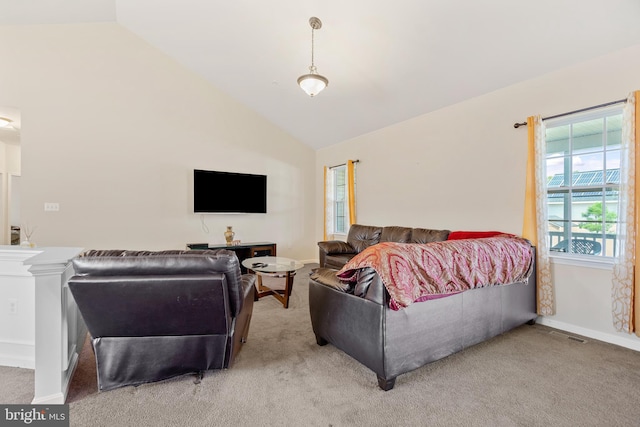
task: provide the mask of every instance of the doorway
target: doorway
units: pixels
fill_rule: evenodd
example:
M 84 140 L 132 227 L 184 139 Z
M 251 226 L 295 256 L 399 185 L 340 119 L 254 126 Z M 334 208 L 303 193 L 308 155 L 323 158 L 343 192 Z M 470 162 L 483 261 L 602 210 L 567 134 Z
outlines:
M 21 204 L 21 143 L 20 130 L 21 120 L 20 111 L 16 108 L 0 106 L 0 214 L 0 244 L 9 245 L 19 245 L 23 234 L 21 229 L 22 225 L 20 210 Z

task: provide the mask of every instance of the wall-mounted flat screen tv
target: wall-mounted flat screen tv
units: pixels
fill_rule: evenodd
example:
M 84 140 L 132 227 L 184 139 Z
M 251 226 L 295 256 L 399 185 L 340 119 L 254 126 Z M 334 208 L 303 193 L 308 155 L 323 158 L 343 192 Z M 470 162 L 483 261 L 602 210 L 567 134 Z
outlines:
M 263 175 L 215 171 L 200 170 L 196 169 L 194 173 L 194 213 L 267 213 L 267 176 Z

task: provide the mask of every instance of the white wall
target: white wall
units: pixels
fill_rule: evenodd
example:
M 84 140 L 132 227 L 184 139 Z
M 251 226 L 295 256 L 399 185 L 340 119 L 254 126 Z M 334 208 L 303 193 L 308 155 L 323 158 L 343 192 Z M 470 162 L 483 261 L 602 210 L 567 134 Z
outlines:
M 357 169 L 357 221 L 362 224 L 381 225 L 398 225 L 456 230 L 498 230 L 520 234 L 522 229 L 527 139 L 526 127 L 514 129 L 513 124 L 536 114 L 547 116 L 624 98 L 632 91 L 640 89 L 640 45 L 457 104 L 318 151 L 316 159 L 316 211 L 322 213 L 322 166 L 338 164 L 348 159 L 360 159 Z M 553 275 L 558 294 L 557 315 L 544 318 L 555 326 L 613 341 L 621 341 L 640 350 L 640 338 L 616 333 L 612 326 L 610 311 L 611 271 L 554 264 Z M 316 222 L 316 240 L 322 239 L 322 217 L 318 214 Z
M 224 243 L 225 226 L 232 225 L 239 240 L 246 241 L 275 241 L 278 245 L 278 254 L 303 259 L 315 258 L 314 215 L 314 151 L 243 106 L 117 24 L 68 25 L 0 27 L 0 40 L 11 40 L 10 46 L 4 49 L 0 74 L 0 105 L 16 106 L 22 112 L 22 221 L 36 228 L 31 240 L 40 246 L 76 246 L 88 248 L 168 249 L 183 248 L 187 242 Z M 209 215 L 202 217 L 209 232 L 205 232 L 200 217 L 192 212 L 192 172 L 194 168 L 266 174 L 268 178 L 268 215 Z M 60 212 L 44 212 L 44 202 L 59 202 Z

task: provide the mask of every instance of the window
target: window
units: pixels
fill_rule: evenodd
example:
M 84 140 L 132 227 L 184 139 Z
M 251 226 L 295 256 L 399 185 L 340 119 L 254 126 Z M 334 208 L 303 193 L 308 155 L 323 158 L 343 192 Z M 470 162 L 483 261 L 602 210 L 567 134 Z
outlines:
M 358 160 L 349 160 L 344 164 L 324 167 L 324 234 L 325 240 L 340 240 L 344 239 L 348 232 L 351 224 L 355 223 L 356 219 L 356 202 L 355 198 L 356 190 L 355 164 L 359 162 Z
M 616 255 L 616 238 L 620 176 L 620 153 L 622 118 L 622 107 L 614 107 L 579 115 L 573 115 L 545 122 L 546 132 L 547 209 L 550 249 L 554 253 L 562 252 L 585 256 L 612 257 Z
M 332 182 L 333 182 L 332 190 L 333 194 L 332 200 L 333 206 L 332 210 L 333 214 L 333 234 L 346 234 L 347 228 L 347 203 L 346 196 L 347 192 L 346 173 L 346 166 L 342 165 L 331 169 L 331 173 L 333 176 Z

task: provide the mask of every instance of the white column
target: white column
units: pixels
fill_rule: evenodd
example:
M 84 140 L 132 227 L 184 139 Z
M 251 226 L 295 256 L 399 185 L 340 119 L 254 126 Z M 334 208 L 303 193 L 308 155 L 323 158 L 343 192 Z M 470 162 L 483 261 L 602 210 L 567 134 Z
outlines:
M 65 402 L 70 380 L 77 363 L 78 353 L 82 344 L 78 323 L 79 317 L 76 305 L 69 291 L 67 283 L 73 272 L 70 260 L 81 252 L 81 248 L 48 248 L 26 249 L 5 246 L 0 248 L 0 296 L 12 301 L 18 300 L 18 313 L 8 313 L 7 318 L 13 322 L 8 332 L 0 328 L 0 350 L 3 339 L 2 333 L 10 336 L 5 341 L 25 344 L 28 349 L 24 355 L 16 352 L 0 355 L 0 363 L 12 366 L 35 367 L 35 387 L 33 404 L 60 404 Z M 1 302 L 8 308 L 9 303 Z M 6 345 L 5 350 L 12 346 Z M 12 360 L 19 364 L 12 364 Z
M 38 251 L 28 250 L 5 246 L 0 246 L 0 365 L 34 369 L 35 365 L 35 279 L 24 263 L 27 259 L 37 255 Z

